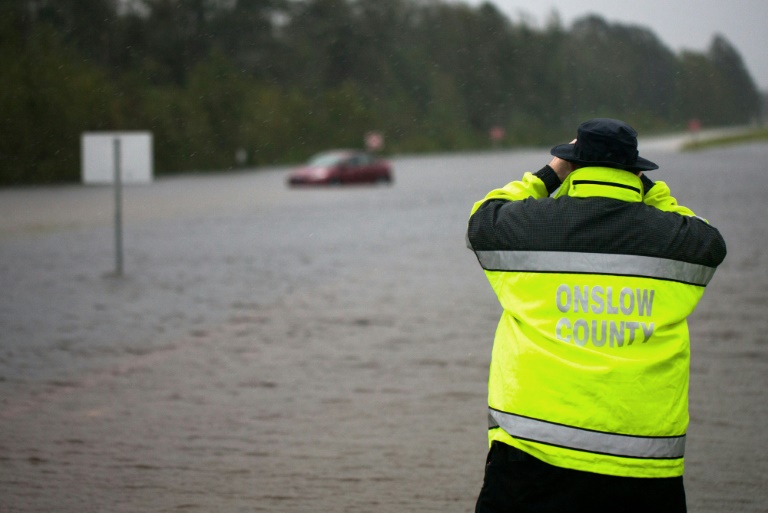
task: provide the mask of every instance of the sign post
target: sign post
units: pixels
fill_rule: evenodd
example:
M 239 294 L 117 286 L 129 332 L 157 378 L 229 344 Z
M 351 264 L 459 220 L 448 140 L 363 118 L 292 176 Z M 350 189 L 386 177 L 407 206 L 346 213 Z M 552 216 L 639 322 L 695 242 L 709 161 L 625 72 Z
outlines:
M 115 231 L 115 275 L 119 277 L 123 275 L 123 253 L 122 220 L 122 193 L 121 158 L 121 142 L 119 137 L 114 137 L 113 142 L 114 172 L 114 189 L 115 209 L 114 213 Z
M 112 183 L 114 196 L 114 233 L 115 255 L 115 276 L 123 276 L 123 183 L 151 183 L 153 175 L 152 152 L 152 133 L 144 131 L 128 131 L 126 132 L 83 132 L 81 140 L 82 164 L 82 179 L 85 184 L 107 184 Z
M 694 143 L 698 142 L 698 138 L 702 127 L 701 121 L 697 118 L 689 119 L 688 125 L 688 129 L 691 135 L 692 135 L 692 139 Z

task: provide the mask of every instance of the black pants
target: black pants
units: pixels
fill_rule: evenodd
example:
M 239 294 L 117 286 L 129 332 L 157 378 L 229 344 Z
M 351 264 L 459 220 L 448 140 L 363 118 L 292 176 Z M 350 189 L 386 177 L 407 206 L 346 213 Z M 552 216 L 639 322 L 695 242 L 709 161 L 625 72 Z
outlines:
M 562 468 L 550 465 L 506 444 L 494 442 L 488 454 L 484 482 L 476 507 L 476 513 L 525 513 L 529 512 L 580 513 L 618 512 L 623 513 L 645 512 L 654 513 L 683 513 L 687 511 L 685 494 L 682 476 L 674 478 L 630 478 L 604 475 Z

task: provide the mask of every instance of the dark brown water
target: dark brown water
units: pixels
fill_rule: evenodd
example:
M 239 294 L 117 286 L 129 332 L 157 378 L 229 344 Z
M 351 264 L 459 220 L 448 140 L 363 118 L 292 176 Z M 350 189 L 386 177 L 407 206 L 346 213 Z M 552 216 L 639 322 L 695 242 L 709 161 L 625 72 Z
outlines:
M 464 229 L 470 206 L 488 191 L 548 162 L 544 151 L 396 159 L 394 186 L 292 191 L 283 186 L 287 169 L 166 179 L 125 189 L 125 277 L 114 277 L 111 188 L 82 186 L 0 190 L 0 512 L 268 511 L 273 512 L 470 512 L 482 479 L 486 446 L 485 393 L 491 345 L 499 308 L 471 252 L 464 247 Z M 768 272 L 766 213 L 768 146 L 759 145 L 679 155 L 641 141 L 641 152 L 663 166 L 652 177 L 667 181 L 678 199 L 722 230 L 730 251 L 691 321 L 693 356 L 686 481 L 690 512 L 765 512 L 768 506 L 765 424 L 768 419 Z

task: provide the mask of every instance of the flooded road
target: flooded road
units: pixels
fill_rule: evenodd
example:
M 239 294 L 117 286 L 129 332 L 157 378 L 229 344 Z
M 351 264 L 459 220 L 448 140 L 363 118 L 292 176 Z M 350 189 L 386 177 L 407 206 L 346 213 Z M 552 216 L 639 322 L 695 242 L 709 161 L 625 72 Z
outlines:
M 284 186 L 287 169 L 168 178 L 124 189 L 124 277 L 113 276 L 112 188 L 77 186 L 0 190 L 0 512 L 264 511 L 269 512 L 470 512 L 481 484 L 486 448 L 486 385 L 492 339 L 500 309 L 472 253 L 464 247 L 464 232 L 470 207 L 488 191 L 548 162 L 547 150 L 394 159 L 394 186 L 291 190 Z M 765 512 L 768 506 L 765 424 L 768 420 L 768 232 L 766 216 L 768 144 L 679 155 L 663 145 L 643 147 L 640 152 L 662 166 L 650 176 L 668 182 L 678 200 L 722 230 L 730 251 L 691 321 L 692 348 L 691 415 L 685 475 L 690 512 Z

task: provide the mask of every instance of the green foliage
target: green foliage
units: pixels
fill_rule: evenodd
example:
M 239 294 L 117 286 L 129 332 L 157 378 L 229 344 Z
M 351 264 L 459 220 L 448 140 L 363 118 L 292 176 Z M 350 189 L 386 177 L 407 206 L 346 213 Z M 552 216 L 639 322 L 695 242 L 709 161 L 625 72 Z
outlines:
M 111 126 L 116 101 L 112 85 L 102 70 L 83 61 L 77 53 L 64 46 L 57 34 L 45 26 L 37 27 L 26 41 L 2 39 L 0 45 L 0 110 L 3 134 L 0 138 L 0 183 L 11 184 L 68 181 L 76 181 L 80 175 L 80 136 L 83 131 L 105 129 Z
M 459 3 L 428 0 L 11 0 L 0 5 L 0 106 L 3 134 L 0 140 L 0 184 L 76 181 L 79 177 L 80 133 L 89 130 L 151 130 L 155 140 L 155 170 L 164 173 L 295 162 L 328 147 L 360 147 L 367 130 L 383 131 L 389 152 L 448 151 L 491 147 L 487 131 L 497 125 L 507 130 L 502 146 L 546 144 L 571 138 L 577 123 L 593 116 L 621 117 L 643 131 L 681 127 L 695 117 L 707 126 L 746 123 L 759 116 L 760 97 L 737 51 L 719 35 L 706 54 L 687 52 L 675 56 L 646 28 L 608 23 L 598 16 L 585 17 L 566 30 L 555 16 L 543 30 L 509 19 L 488 2 L 476 8 Z

